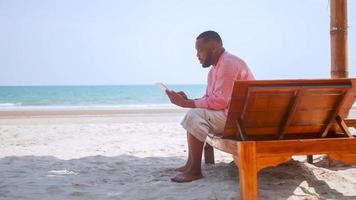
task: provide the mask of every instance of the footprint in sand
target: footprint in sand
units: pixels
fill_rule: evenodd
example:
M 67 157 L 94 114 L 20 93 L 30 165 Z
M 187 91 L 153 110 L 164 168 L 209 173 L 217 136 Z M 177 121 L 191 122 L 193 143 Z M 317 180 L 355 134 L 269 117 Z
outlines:
M 46 188 L 46 191 L 49 193 L 55 194 L 62 193 L 65 191 L 63 190 L 58 186 L 50 186 Z

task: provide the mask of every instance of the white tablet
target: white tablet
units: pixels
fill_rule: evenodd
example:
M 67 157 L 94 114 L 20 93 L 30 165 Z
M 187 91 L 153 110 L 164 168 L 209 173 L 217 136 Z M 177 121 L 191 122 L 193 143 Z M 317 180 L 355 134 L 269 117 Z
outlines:
M 161 89 L 164 93 L 166 90 L 171 91 L 171 90 L 162 83 L 156 83 Z

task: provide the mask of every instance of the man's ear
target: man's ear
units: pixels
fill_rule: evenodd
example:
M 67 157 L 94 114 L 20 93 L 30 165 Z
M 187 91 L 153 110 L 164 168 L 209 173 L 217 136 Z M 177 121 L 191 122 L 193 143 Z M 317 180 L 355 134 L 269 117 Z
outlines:
M 217 45 L 213 45 L 212 48 L 212 52 L 213 54 L 217 53 L 218 49 L 218 46 Z
M 214 41 L 210 41 L 210 47 L 212 51 L 212 53 L 214 53 L 215 54 L 218 50 L 219 46 L 218 42 Z

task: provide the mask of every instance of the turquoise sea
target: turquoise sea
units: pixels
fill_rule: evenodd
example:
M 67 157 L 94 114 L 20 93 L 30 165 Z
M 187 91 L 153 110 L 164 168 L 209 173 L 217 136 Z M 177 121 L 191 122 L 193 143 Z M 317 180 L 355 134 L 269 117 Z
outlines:
M 0 109 L 25 108 L 40 108 L 44 107 L 48 108 L 85 107 L 106 107 L 129 108 L 163 107 L 175 107 L 169 101 L 168 97 L 163 92 L 157 85 L 122 85 L 118 86 L 0 86 Z M 178 91 L 185 91 L 189 98 L 198 98 L 204 95 L 206 85 L 166 85 L 171 89 Z

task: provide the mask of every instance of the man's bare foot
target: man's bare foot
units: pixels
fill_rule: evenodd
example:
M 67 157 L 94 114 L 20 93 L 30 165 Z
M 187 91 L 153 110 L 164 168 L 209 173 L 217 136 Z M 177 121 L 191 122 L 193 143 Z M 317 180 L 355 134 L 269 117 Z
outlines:
M 184 166 L 174 169 L 174 171 L 181 172 L 183 172 L 188 168 L 187 165 L 184 165 Z
M 184 172 L 190 167 L 190 163 L 189 158 L 185 165 L 175 169 L 173 170 L 179 172 Z
M 196 174 L 190 173 L 181 173 L 176 176 L 172 178 L 171 177 L 171 181 L 179 183 L 189 182 L 203 178 L 202 174 L 200 173 Z

